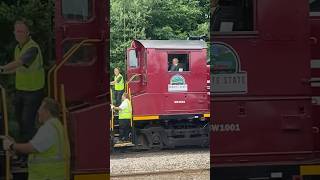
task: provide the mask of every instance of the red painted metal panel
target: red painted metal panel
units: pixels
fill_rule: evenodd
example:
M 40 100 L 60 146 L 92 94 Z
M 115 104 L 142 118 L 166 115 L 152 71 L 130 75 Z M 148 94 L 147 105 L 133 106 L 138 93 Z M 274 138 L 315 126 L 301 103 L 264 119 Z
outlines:
M 320 41 L 319 43 L 320 37 L 320 15 L 315 15 L 310 14 L 310 35 L 311 55 L 311 77 L 314 78 L 320 78 L 320 69 L 317 65 L 317 62 L 319 62 L 320 56 L 319 47 L 320 49 Z M 320 123 L 320 103 L 318 100 L 314 100 L 313 107 L 313 124 L 314 128 L 313 130 L 319 133 L 315 133 L 315 135 L 314 142 L 318 157 L 320 156 L 320 135 L 319 131 Z M 312 84 L 311 82 L 312 90 L 312 95 L 317 99 L 320 95 L 320 87 L 314 86 L 313 82 Z
M 88 39 L 95 39 L 100 40 L 100 42 L 90 43 L 86 45 L 77 51 L 75 53 L 72 57 L 74 62 L 64 65 L 58 72 L 58 84 L 65 84 L 66 96 L 68 102 L 80 101 L 87 101 L 94 98 L 99 95 L 104 94 L 109 89 L 108 84 L 109 81 L 107 71 L 108 68 L 106 64 L 107 54 L 109 35 L 108 18 L 109 2 L 105 0 L 103 1 L 91 0 L 86 1 L 89 2 L 83 6 L 83 11 L 88 10 L 91 14 L 90 18 L 86 19 L 84 16 L 82 20 L 73 20 L 81 15 L 72 15 L 72 4 L 70 4 L 64 8 L 69 8 L 68 15 L 63 11 L 64 7 L 62 2 L 67 2 L 69 1 L 56 0 L 55 23 L 56 45 L 56 59 L 57 63 L 61 62 L 67 51 L 75 44 Z M 84 54 L 89 48 L 90 45 L 96 47 L 96 51 Z M 90 62 L 86 64 L 81 62 L 87 58 L 89 58 Z M 66 46 L 67 42 L 68 43 L 73 45 Z M 85 1 L 78 1 L 81 2 L 87 2 Z M 76 7 L 79 5 L 73 5 Z
M 133 103 L 134 115 L 172 115 L 183 114 L 206 113 L 209 111 L 209 98 L 207 94 L 207 81 L 208 77 L 207 72 L 208 71 L 206 63 L 207 59 L 207 49 L 174 49 L 162 49 L 146 48 L 136 41 L 132 43 L 132 48 L 136 48 L 138 54 L 144 54 L 146 51 L 146 60 L 143 59 L 144 56 L 137 55 L 141 57 L 139 69 L 128 69 L 127 77 L 130 77 L 136 73 L 142 74 L 141 78 L 145 78 L 145 83 L 130 83 L 129 86 L 134 89 Z M 189 64 L 189 71 L 179 72 L 168 72 L 168 54 L 188 54 Z M 187 86 L 187 90 L 182 92 L 170 92 L 168 86 L 170 83 L 170 79 L 176 75 L 182 76 Z
M 71 136 L 72 156 L 72 172 L 83 173 L 105 172 L 109 172 L 109 148 L 108 125 L 109 113 L 108 113 L 109 103 L 104 103 L 97 105 L 91 107 L 76 111 L 70 113 L 70 120 L 69 125 L 71 129 L 70 136 Z
M 232 47 L 239 57 L 242 71 L 247 72 L 247 92 L 240 94 L 212 94 L 211 103 L 212 130 L 211 135 L 211 160 L 212 166 L 218 166 L 231 165 L 237 163 L 274 163 L 286 161 L 296 162 L 315 159 L 315 136 L 312 131 L 314 112 L 311 102 L 311 87 L 308 82 L 311 77 L 310 63 L 309 16 L 307 1 L 273 0 L 260 0 L 255 2 L 254 10 L 255 14 L 255 32 L 248 33 L 218 34 L 213 34 L 212 39 L 216 42 L 222 42 Z M 289 3 L 291 8 L 283 8 Z
M 62 63 L 64 54 L 74 45 L 84 40 L 93 39 L 100 41 L 91 42 L 83 44 L 57 72 L 57 86 L 64 85 L 65 89 L 66 99 L 70 114 L 69 119 L 71 150 L 71 172 L 88 174 L 93 173 L 108 173 L 110 168 L 109 159 L 109 116 L 110 118 L 109 107 L 110 103 L 108 99 L 109 89 L 109 15 L 110 0 L 79 0 L 75 1 L 55 0 L 55 20 L 56 64 Z M 69 106 L 81 104 L 75 108 Z

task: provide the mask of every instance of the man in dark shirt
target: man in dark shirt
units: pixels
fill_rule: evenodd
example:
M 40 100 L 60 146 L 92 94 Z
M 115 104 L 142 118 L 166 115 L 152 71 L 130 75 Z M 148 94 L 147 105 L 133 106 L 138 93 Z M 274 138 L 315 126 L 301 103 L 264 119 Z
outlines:
M 39 45 L 31 39 L 30 35 L 29 24 L 27 20 L 23 19 L 15 22 L 14 29 L 15 37 L 18 43 L 15 49 L 14 56 L 14 60 L 6 65 L 0 67 L 0 74 L 16 74 L 15 84 L 16 88 L 16 93 L 14 102 L 15 108 L 15 114 L 17 121 L 19 125 L 19 141 L 22 143 L 27 142 L 33 137 L 36 130 L 35 122 L 37 111 L 40 105 L 43 98 L 43 90 L 45 82 L 45 77 L 44 73 L 43 64 L 42 54 Z M 26 161 L 26 156 L 24 156 L 22 161 Z
M 183 69 L 179 63 L 179 60 L 176 58 L 175 57 L 172 61 L 172 65 L 170 67 L 169 71 L 183 71 Z

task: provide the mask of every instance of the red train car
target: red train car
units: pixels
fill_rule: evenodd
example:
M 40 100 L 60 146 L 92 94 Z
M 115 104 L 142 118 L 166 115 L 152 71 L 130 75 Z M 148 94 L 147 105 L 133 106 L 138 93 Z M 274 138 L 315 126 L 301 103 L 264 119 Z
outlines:
M 320 1 L 316 0 L 307 1 L 301 0 L 297 1 L 283 0 L 220 0 L 211 22 L 212 51 L 211 86 L 211 113 L 213 117 L 211 137 L 211 157 L 212 179 L 221 180 L 256 179 L 320 179 L 320 161 L 319 152 L 320 148 L 319 93 L 319 67 L 320 9 Z
M 209 97 L 207 87 L 207 46 L 204 41 L 196 40 L 134 40 L 127 52 L 127 86 L 130 91 L 132 101 L 133 113 L 133 142 L 148 148 L 162 148 L 189 145 L 208 145 L 209 141 L 209 128 L 208 124 L 209 116 Z M 174 58 L 178 58 L 180 67 L 178 71 L 170 71 L 170 66 Z

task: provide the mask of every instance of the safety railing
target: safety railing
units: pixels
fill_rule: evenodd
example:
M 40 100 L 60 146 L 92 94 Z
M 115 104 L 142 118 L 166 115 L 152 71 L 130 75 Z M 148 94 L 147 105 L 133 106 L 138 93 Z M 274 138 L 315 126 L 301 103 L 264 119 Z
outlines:
M 110 126 L 113 132 L 114 128 L 114 112 L 115 111 L 111 110 L 111 120 L 110 124 L 111 122 Z M 113 91 L 110 87 L 110 103 L 113 104 Z
M 126 83 L 126 91 L 128 94 L 128 90 L 129 86 L 128 86 L 130 82 L 132 82 L 134 79 L 135 78 L 139 76 L 142 76 L 142 74 L 133 74 L 130 78 Z
M 70 168 L 71 170 L 70 161 L 70 145 L 68 135 L 67 115 L 68 109 L 67 111 L 65 95 L 64 86 L 65 85 L 61 84 L 60 91 L 60 100 L 62 111 L 62 116 L 64 132 L 64 143 L 65 141 L 64 147 L 65 167 L 64 172 L 65 170 L 66 180 L 70 180 Z
M 1 84 L 0 83 L 1 97 L 1 112 L 3 113 L 4 127 L 4 135 L 7 136 L 9 135 L 8 124 L 8 116 L 7 107 L 6 96 L 6 92 L 4 88 L 3 88 Z M 5 159 L 5 171 L 6 173 L 5 180 L 10 180 L 10 174 L 11 176 L 10 167 L 10 155 L 9 151 L 6 151 L 5 154 L 6 158 Z
M 136 74 L 132 76 L 129 80 L 128 82 L 127 80 L 125 87 L 126 87 L 126 91 L 125 91 L 128 95 L 129 96 L 129 100 L 131 104 L 132 111 L 133 111 L 132 102 L 132 100 L 131 91 L 129 87 L 129 83 L 131 82 L 134 77 L 133 76 L 137 75 L 137 76 L 142 74 Z M 130 121 L 130 126 L 133 127 L 133 116 L 132 114 Z
M 70 60 L 71 56 L 81 47 L 85 44 L 88 43 L 94 43 L 101 42 L 101 39 L 88 39 L 81 41 L 81 42 L 74 45 L 64 54 L 62 61 L 61 61 L 56 65 L 51 68 L 48 73 L 48 92 L 50 96 L 52 94 L 51 91 L 52 87 L 50 86 L 53 84 L 53 96 L 55 100 L 58 100 L 58 86 L 57 79 L 58 72 L 64 64 Z M 53 74 L 53 83 L 51 83 L 50 84 L 52 77 Z

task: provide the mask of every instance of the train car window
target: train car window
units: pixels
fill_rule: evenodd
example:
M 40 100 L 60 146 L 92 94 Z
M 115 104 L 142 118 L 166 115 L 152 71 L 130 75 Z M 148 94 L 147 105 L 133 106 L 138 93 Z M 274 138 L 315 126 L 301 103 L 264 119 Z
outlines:
M 88 21 L 92 16 L 92 0 L 62 0 L 62 13 L 63 17 L 67 20 L 78 21 Z
M 189 55 L 187 54 L 168 54 L 168 71 L 177 71 L 181 72 L 185 71 L 189 71 Z
M 132 48 L 129 52 L 129 65 L 131 68 L 135 68 L 138 67 L 138 61 L 136 51 L 133 49 Z
M 310 13 L 311 12 L 320 12 L 320 0 L 309 0 Z
M 213 16 L 211 24 L 212 24 L 211 29 L 214 32 L 224 32 L 245 31 L 254 31 L 254 15 L 253 0 L 220 0 L 219 3 L 218 7 Z
M 97 58 L 97 48 L 96 44 L 91 43 L 87 43 L 82 46 L 76 51 L 74 52 L 66 63 L 66 65 L 90 65 L 95 62 L 95 61 Z M 67 41 L 63 43 L 63 54 L 64 54 L 73 46 L 79 42 L 73 41 Z

